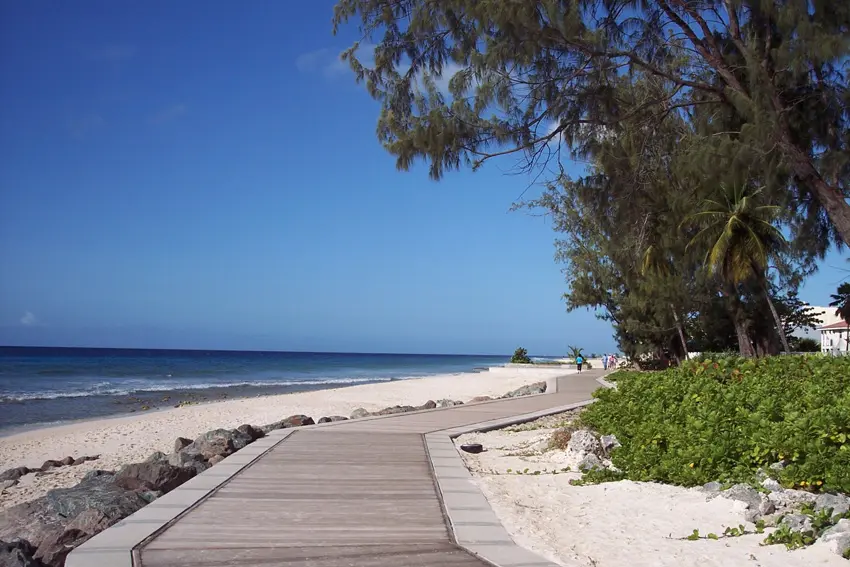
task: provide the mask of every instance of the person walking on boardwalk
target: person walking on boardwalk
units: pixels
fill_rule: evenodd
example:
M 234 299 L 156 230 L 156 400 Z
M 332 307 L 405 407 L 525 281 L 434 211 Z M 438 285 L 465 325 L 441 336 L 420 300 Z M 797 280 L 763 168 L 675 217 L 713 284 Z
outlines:
M 577 356 L 575 360 L 576 362 L 578 372 L 582 372 L 582 365 L 584 361 L 583 357 L 580 355 L 578 356 Z
M 604 355 L 603 353 L 602 360 L 603 370 L 607 370 L 608 364 L 608 355 L 606 352 Z

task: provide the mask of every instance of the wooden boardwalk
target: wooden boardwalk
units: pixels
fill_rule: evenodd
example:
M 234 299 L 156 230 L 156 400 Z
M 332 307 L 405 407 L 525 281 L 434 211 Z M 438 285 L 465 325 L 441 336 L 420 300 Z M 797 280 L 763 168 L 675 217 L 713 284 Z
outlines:
M 274 567 L 480 567 L 488 564 L 457 546 L 446 521 L 446 516 L 425 439 L 425 434 L 549 409 L 589 399 L 602 372 L 595 371 L 559 378 L 557 393 L 377 418 L 367 418 L 288 431 L 285 438 L 176 520 L 135 548 L 135 567 L 223 567 L 232 565 Z

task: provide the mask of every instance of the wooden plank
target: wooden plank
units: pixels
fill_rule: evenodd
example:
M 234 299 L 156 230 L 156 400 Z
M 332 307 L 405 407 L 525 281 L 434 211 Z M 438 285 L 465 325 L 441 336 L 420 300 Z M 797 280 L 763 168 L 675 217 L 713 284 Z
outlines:
M 159 565 L 173 567 L 229 567 L 233 566 L 248 567 L 260 566 L 267 567 L 460 567 L 485 567 L 481 561 L 450 544 L 432 546 L 415 546 L 411 545 L 389 546 L 352 546 L 320 547 L 285 550 L 261 547 L 237 549 L 204 548 L 193 550 L 149 550 L 145 552 L 145 565 Z
M 534 412 L 587 399 L 596 386 L 596 372 L 559 379 L 559 393 L 460 406 L 443 410 L 343 422 L 330 426 L 297 431 L 142 548 L 142 567 L 221 567 L 235 565 L 274 567 L 482 567 L 486 563 L 457 548 L 450 539 L 422 439 L 424 433 Z
M 291 561 L 305 554 L 315 557 L 307 565 L 349 565 L 339 550 L 325 554 L 313 548 L 344 548 L 360 557 L 355 548 L 374 549 L 384 546 L 397 551 L 406 546 L 413 551 L 386 555 L 388 559 L 407 561 L 395 565 L 416 565 L 415 558 L 425 550 L 430 561 L 445 561 L 447 565 L 456 558 L 479 567 L 481 563 L 451 546 L 421 435 L 414 434 L 350 432 L 316 429 L 298 431 L 147 545 L 142 551 L 143 566 L 151 567 L 182 564 L 191 565 L 192 554 L 209 547 L 231 551 L 214 557 L 229 557 L 231 561 L 246 550 L 264 549 L 265 557 Z M 445 558 L 430 554 L 440 549 L 450 550 Z M 166 551 L 174 552 L 183 563 L 176 563 Z M 350 565 L 372 565 L 366 559 Z

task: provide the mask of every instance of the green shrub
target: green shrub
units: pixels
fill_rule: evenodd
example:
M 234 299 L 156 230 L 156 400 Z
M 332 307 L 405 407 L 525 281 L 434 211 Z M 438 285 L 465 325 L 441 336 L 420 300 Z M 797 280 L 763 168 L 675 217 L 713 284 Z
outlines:
M 598 401 L 582 413 L 581 422 L 605 434 L 615 434 L 623 445 L 613 453 L 613 462 L 631 480 L 666 482 L 688 486 L 699 485 L 710 481 L 753 482 L 758 468 L 766 469 L 785 486 L 813 490 L 850 492 L 850 357 L 780 356 L 757 360 L 725 357 L 718 361 L 688 362 L 681 367 L 659 372 L 616 372 L 617 390 L 597 390 Z M 780 471 L 769 469 L 769 465 L 781 461 L 787 465 Z
M 518 347 L 515 351 L 511 359 L 511 363 L 528 364 L 532 362 L 528 355 L 526 348 Z

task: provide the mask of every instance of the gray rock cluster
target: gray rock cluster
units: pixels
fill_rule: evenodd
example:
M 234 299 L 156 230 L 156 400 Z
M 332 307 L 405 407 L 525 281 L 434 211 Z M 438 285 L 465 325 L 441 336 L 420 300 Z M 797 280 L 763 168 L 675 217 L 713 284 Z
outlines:
M 709 498 L 720 496 L 745 503 L 746 508 L 745 519 L 751 522 L 763 521 L 766 526 L 785 526 L 793 532 L 809 532 L 813 530 L 812 517 L 800 511 L 805 506 L 813 508 L 816 513 L 829 508 L 834 521 L 850 511 L 850 497 L 840 494 L 819 494 L 793 489 L 783 489 L 777 481 L 765 476 L 760 484 L 766 492 L 760 491 L 746 484 L 736 484 L 723 491 L 719 482 L 708 483 L 701 488 L 709 494 Z M 817 541 L 828 545 L 835 553 L 842 554 L 850 547 L 850 521 L 841 518 L 837 524 L 820 535 Z
M 93 536 L 133 513 L 261 437 L 270 430 L 314 424 L 308 416 L 296 415 L 262 427 L 243 425 L 233 430 L 217 429 L 204 433 L 193 440 L 177 438 L 172 454 L 156 452 L 143 462 L 125 465 L 118 471 L 91 470 L 75 487 L 51 490 L 43 497 L 11 507 L 0 514 L 0 567 L 61 567 L 71 550 Z M 26 473 L 47 470 L 18 467 L 1 473 L 5 480 L 15 481 Z M 97 457 L 45 462 L 49 467 L 74 465 Z
M 577 468 L 582 472 L 607 469 L 613 471 L 617 470 L 609 459 L 611 452 L 620 445 L 615 436 L 609 434 L 598 438 L 591 430 L 581 429 L 571 433 L 567 446 L 566 452 L 570 461 L 577 463 Z

